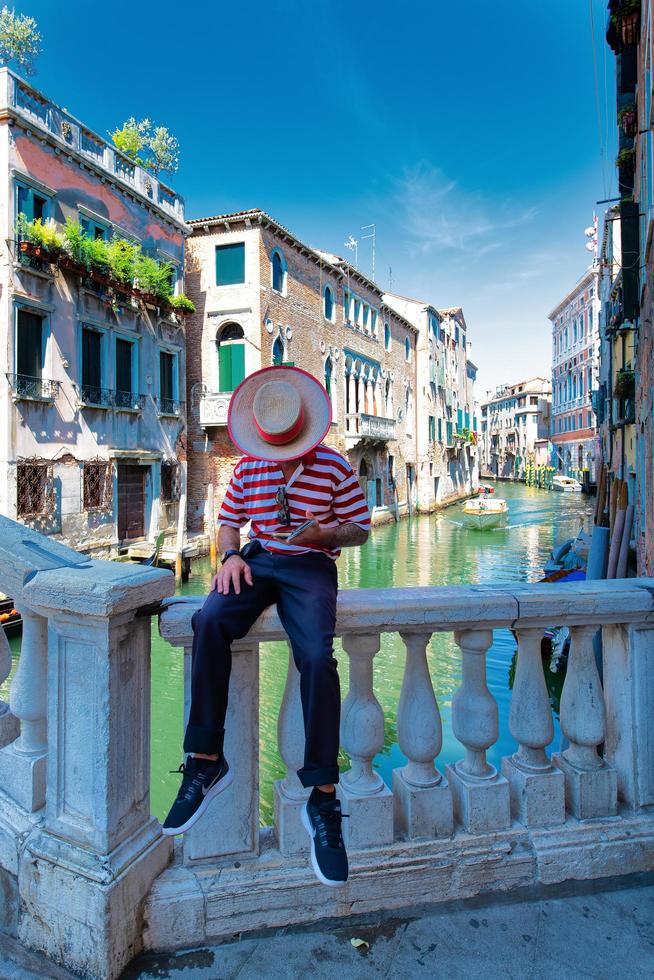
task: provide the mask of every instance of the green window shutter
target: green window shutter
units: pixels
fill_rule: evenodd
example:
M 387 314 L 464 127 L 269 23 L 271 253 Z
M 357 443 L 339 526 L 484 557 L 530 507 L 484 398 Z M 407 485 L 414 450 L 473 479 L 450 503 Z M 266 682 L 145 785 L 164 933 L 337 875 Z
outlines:
M 442 419 L 438 417 L 438 441 L 442 443 Z
M 428 424 L 429 436 L 429 440 L 432 444 L 435 440 L 435 420 L 434 416 L 429 416 Z
M 244 380 L 245 374 L 245 368 L 244 359 L 245 349 L 244 344 L 239 343 L 232 345 L 231 381 L 232 385 L 231 389 L 232 391 Z
M 457 409 L 457 430 L 461 430 L 463 426 L 463 413 L 461 409 Z
M 101 347 L 102 339 L 100 334 L 96 331 L 84 329 L 82 339 L 82 385 L 90 387 L 97 388 L 101 388 Z
M 245 266 L 244 243 L 240 242 L 216 247 L 216 285 L 241 284 L 245 282 Z
M 451 445 L 453 440 L 453 424 L 450 420 L 446 423 L 447 435 L 447 445 Z
M 38 378 L 42 378 L 43 356 L 42 342 L 43 334 L 43 321 L 41 317 L 23 310 L 18 310 L 17 349 L 17 374 Z
M 116 390 L 124 392 L 132 393 L 132 342 L 116 338 Z
M 230 344 L 220 345 L 219 352 L 219 388 L 220 392 L 228 392 L 233 390 L 232 385 L 232 354 L 234 347 Z
M 465 428 L 468 429 L 470 428 L 470 415 L 468 411 L 466 411 L 465 414 Z

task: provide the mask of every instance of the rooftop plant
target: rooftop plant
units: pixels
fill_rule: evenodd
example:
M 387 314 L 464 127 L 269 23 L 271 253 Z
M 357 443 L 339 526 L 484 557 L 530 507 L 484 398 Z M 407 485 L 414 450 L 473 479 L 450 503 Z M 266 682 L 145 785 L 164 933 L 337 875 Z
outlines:
M 118 150 L 133 161 L 156 175 L 165 172 L 173 174 L 177 171 L 179 159 L 179 142 L 164 126 L 157 126 L 148 118 L 138 121 L 135 117 L 131 117 L 109 134 Z
M 35 73 L 34 62 L 41 51 L 41 37 L 36 20 L 26 15 L 17 14 L 5 4 L 0 11 L 0 63 L 14 63 L 16 67 L 26 75 L 31 75 Z
M 162 263 L 151 257 L 140 254 L 136 261 L 135 269 L 138 286 L 143 292 L 148 293 L 157 298 L 166 301 L 170 300 L 172 293 L 171 277 L 172 273 L 172 266 L 168 263 Z

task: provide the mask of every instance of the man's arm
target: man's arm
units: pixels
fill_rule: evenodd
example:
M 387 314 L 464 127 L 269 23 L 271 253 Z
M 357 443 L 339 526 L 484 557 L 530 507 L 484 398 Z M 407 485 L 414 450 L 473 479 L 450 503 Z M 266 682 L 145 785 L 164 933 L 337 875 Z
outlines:
M 345 523 L 334 529 L 331 532 L 333 536 L 334 543 L 333 547 L 340 548 L 358 546 L 365 544 L 369 536 L 369 531 L 352 523 Z
M 327 528 L 317 523 L 294 538 L 291 543 L 330 550 L 363 545 L 367 541 L 369 534 L 368 530 L 364 529 L 353 523 L 344 523 L 335 528 Z M 306 513 L 307 519 L 316 519 L 309 509 Z
M 240 531 L 237 529 L 228 525 L 221 524 L 219 528 L 218 539 L 218 548 L 220 555 L 229 549 L 240 550 Z
M 233 584 L 235 594 L 240 594 L 241 575 L 249 586 L 253 584 L 252 572 L 249 565 L 238 555 L 231 555 L 218 570 L 212 582 L 211 589 L 215 589 L 222 594 L 228 594 Z M 228 550 L 240 550 L 240 534 L 239 530 L 228 525 L 222 524 L 219 529 L 218 540 L 220 555 Z

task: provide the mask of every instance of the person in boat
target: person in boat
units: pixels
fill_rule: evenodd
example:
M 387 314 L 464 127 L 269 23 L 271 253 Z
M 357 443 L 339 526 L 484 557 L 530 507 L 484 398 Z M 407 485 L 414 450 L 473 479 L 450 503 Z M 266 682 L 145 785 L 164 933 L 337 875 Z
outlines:
M 342 812 L 334 787 L 339 778 L 340 685 L 333 651 L 337 590 L 336 560 L 342 548 L 364 545 L 369 535 L 370 516 L 364 493 L 349 463 L 336 451 L 322 444 L 331 424 L 331 402 L 324 388 L 313 376 L 298 368 L 275 366 L 251 374 L 233 392 L 228 413 L 228 431 L 233 442 L 244 455 L 236 464 L 219 513 L 221 565 L 202 608 L 193 615 L 191 702 L 183 748 L 188 758 L 180 767 L 182 785 L 162 828 L 165 835 L 177 835 L 190 829 L 217 795 L 229 786 L 233 777 L 223 751 L 232 641 L 244 637 L 265 608 L 275 603 L 298 666 L 305 733 L 304 765 L 297 773 L 303 786 L 311 790 L 301 818 L 309 836 L 312 866 L 321 883 L 336 886 L 346 883 L 349 867 L 342 835 Z M 240 530 L 251 521 L 248 543 L 241 549 Z

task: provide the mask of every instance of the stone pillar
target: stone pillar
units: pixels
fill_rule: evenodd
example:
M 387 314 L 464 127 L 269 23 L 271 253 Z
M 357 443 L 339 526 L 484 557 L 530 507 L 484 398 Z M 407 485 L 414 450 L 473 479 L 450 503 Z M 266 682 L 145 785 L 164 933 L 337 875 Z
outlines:
M 23 631 L 19 663 L 10 688 L 10 711 L 20 724 L 20 736 L 0 751 L 0 785 L 26 810 L 33 813 L 45 804 L 47 739 L 46 731 L 47 647 L 47 620 L 22 606 Z
M 428 668 L 426 650 L 432 635 L 428 634 L 401 634 L 406 648 L 406 663 L 398 708 L 397 727 L 400 748 L 409 761 L 405 766 L 393 770 L 393 782 L 395 829 L 397 835 L 411 838 L 449 836 L 453 831 L 452 795 L 448 783 L 433 764 L 442 747 L 442 732 L 441 719 Z
M 302 707 L 300 695 L 300 677 L 289 644 L 289 657 L 286 684 L 278 718 L 277 730 L 279 751 L 287 770 L 284 779 L 274 782 L 274 820 L 280 851 L 287 856 L 307 851 L 309 840 L 301 819 L 301 811 L 311 791 L 302 786 L 297 772 L 303 765 L 305 740 Z
M 0 699 L 0 749 L 18 737 L 20 729 L 18 720 L 11 711 L 8 704 Z M 4 630 L 0 627 L 0 685 L 4 684 L 11 671 L 12 663 L 11 649 Z
M 617 772 L 619 798 L 633 810 L 654 805 L 654 739 L 651 734 L 654 723 L 654 627 L 634 625 L 630 626 L 606 626 L 603 630 L 603 670 L 606 712 L 605 759 Z
M 485 656 L 492 639 L 492 630 L 468 630 L 454 633 L 462 654 L 462 682 L 452 700 L 452 718 L 454 734 L 466 749 L 466 757 L 454 765 L 445 767 L 452 790 L 456 817 L 469 833 L 481 833 L 509 828 L 510 822 L 510 802 L 508 781 L 486 760 L 486 751 L 498 738 L 498 707 L 487 686 Z
M 563 823 L 565 819 L 565 791 L 563 774 L 552 766 L 544 748 L 552 741 L 554 732 L 551 709 L 545 681 L 541 654 L 542 628 L 518 630 L 518 652 L 509 719 L 510 732 L 519 744 L 519 750 L 512 756 L 502 759 L 502 772 L 509 782 L 512 815 L 528 827 L 546 826 Z
M 47 726 L 48 732 L 46 804 L 43 824 L 35 826 L 25 846 L 18 872 L 20 900 L 19 940 L 83 975 L 114 980 L 141 948 L 142 906 L 153 880 L 170 861 L 172 846 L 150 813 L 150 617 L 137 615 L 138 608 L 155 603 L 173 591 L 173 577 L 165 571 L 96 560 L 77 568 L 72 564 L 36 572 L 22 591 L 28 608 L 37 608 L 48 620 Z M 38 676 L 45 658 L 44 619 L 26 617 L 29 673 Z M 43 710 L 33 710 L 27 743 L 21 731 L 21 749 L 36 753 L 43 744 Z M 41 550 L 46 553 L 50 543 L 38 535 Z
M 382 845 L 393 841 L 393 801 L 392 794 L 372 765 L 374 757 L 383 747 L 384 735 L 384 718 L 382 709 L 373 692 L 373 659 L 380 647 L 379 635 L 346 634 L 341 642 L 350 659 L 350 685 L 348 694 L 343 704 L 341 724 L 341 742 L 351 761 L 351 769 L 342 776 L 339 789 L 344 811 L 350 816 L 344 823 L 344 840 L 352 848 Z
M 597 626 L 575 626 L 570 628 L 571 644 L 567 670 L 561 698 L 561 728 L 571 744 L 564 752 L 553 755 L 553 762 L 564 772 L 567 808 L 579 819 L 617 814 L 617 772 L 598 755 L 597 747 L 605 741 L 605 710 L 603 693 L 593 651 L 593 638 L 597 630 Z
M 259 853 L 259 644 L 246 638 L 232 644 L 232 669 L 229 688 L 229 698 L 225 726 L 224 754 L 234 775 L 233 784 L 212 801 L 204 814 L 184 837 L 184 859 L 187 864 L 199 859 L 230 860 L 255 856 Z M 190 673 L 189 668 L 186 702 L 189 707 Z

